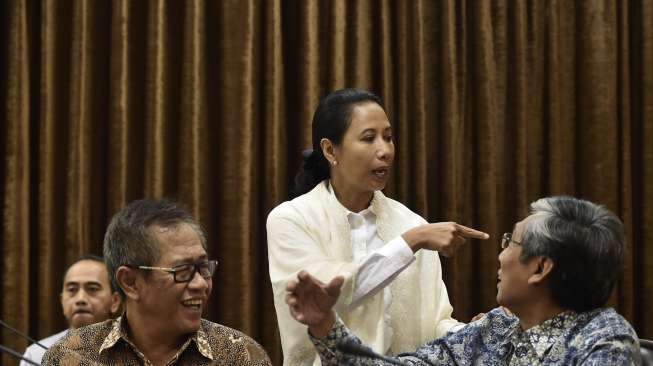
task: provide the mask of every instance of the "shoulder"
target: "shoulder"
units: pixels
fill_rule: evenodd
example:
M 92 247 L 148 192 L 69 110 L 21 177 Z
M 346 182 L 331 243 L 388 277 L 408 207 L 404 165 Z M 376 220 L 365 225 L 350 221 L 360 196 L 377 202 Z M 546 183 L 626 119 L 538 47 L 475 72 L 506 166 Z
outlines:
M 615 336 L 619 335 L 636 337 L 636 333 L 628 321 L 619 314 L 613 308 L 602 308 L 579 314 L 580 324 L 582 324 L 582 328 L 581 332 L 587 336 L 595 338 Z
M 231 359 L 236 362 L 247 360 L 247 364 L 256 365 L 271 365 L 269 358 L 262 346 L 249 336 L 240 331 L 217 323 L 202 319 L 202 330 L 206 333 L 213 355 L 220 359 Z
M 639 353 L 638 346 L 638 339 L 634 330 L 627 320 L 620 315 L 612 308 L 602 308 L 586 312 L 580 313 L 577 328 L 570 341 L 571 346 L 580 350 L 582 354 L 610 359 L 633 359 L 637 357 Z
M 283 221 L 304 221 L 304 219 L 313 216 L 318 216 L 324 213 L 329 193 L 321 182 L 310 191 L 291 200 L 283 202 L 274 208 L 268 215 L 267 221 L 268 227 L 273 223 L 277 223 Z
M 462 333 L 477 333 L 487 338 L 501 338 L 506 336 L 517 326 L 519 321 L 517 317 L 511 314 L 507 314 L 502 307 L 497 307 L 488 312 L 478 320 L 471 322 L 461 329 Z
M 426 223 L 426 220 L 422 217 L 397 200 L 387 197 L 380 191 L 375 191 L 374 200 L 373 204 L 378 207 L 378 209 L 382 215 L 386 215 L 391 219 L 409 223 L 415 225 Z
M 41 340 L 39 340 L 39 343 L 43 345 L 48 347 L 52 345 L 61 339 L 67 334 L 69 330 L 67 329 L 53 335 L 47 337 Z M 38 347 L 40 347 L 38 345 L 34 344 L 32 345 Z
M 44 364 L 58 364 L 58 360 L 70 357 L 82 356 L 89 353 L 97 352 L 108 334 L 112 326 L 114 320 L 110 319 L 103 322 L 68 331 L 63 337 L 48 349 L 44 356 Z

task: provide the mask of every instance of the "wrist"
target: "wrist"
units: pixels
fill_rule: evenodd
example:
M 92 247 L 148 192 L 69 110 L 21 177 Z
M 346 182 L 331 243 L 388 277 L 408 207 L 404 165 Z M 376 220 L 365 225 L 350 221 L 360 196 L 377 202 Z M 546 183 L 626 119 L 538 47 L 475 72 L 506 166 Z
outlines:
M 326 337 L 335 323 L 335 313 L 332 309 L 328 314 L 323 320 L 318 323 L 313 325 L 309 325 L 308 330 L 312 336 L 318 339 L 322 339 Z
M 418 228 L 414 228 L 405 232 L 401 235 L 404 240 L 414 253 L 415 253 L 420 249 L 422 249 L 422 243 L 421 238 L 418 231 Z

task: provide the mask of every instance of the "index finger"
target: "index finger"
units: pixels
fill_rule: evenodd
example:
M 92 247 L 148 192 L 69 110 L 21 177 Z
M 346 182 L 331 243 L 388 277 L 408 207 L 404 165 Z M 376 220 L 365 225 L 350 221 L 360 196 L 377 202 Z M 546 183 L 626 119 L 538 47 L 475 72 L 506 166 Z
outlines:
M 464 237 L 480 239 L 485 240 L 489 238 L 489 234 L 464 226 L 465 225 L 456 224 L 457 233 L 462 236 Z

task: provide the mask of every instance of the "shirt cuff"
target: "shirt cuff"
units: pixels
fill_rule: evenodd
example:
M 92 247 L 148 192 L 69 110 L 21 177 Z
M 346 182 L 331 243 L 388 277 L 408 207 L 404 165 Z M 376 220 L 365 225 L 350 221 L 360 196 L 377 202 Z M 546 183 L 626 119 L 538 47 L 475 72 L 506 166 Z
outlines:
M 414 259 L 414 254 L 411 248 L 405 241 L 402 236 L 398 236 L 379 249 L 377 253 L 382 255 L 388 258 L 395 258 L 403 264 L 407 264 L 411 263 Z
M 307 332 L 310 340 L 316 348 L 318 354 L 321 359 L 323 364 L 338 364 L 338 361 L 341 357 L 341 353 L 337 347 L 340 341 L 349 336 L 350 333 L 348 329 L 336 313 L 336 319 L 332 327 L 326 337 L 320 339 L 315 337 L 309 332 Z

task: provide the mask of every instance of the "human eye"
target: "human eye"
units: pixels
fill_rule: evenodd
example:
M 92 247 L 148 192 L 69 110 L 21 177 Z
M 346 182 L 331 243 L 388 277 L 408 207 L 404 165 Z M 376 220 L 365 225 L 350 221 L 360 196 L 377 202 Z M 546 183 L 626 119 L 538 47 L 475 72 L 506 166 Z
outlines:
M 87 286 L 86 291 L 89 293 L 98 293 L 96 292 L 100 291 L 100 286 L 96 285 L 89 285 L 91 286 Z
M 178 279 L 183 279 L 189 277 L 189 275 L 193 272 L 195 268 L 193 264 L 184 264 L 173 267 L 173 270 Z
M 78 286 L 74 285 L 67 285 L 65 288 L 65 292 L 68 294 L 75 294 L 78 290 Z
M 361 138 L 362 141 L 370 143 L 374 141 L 375 137 L 375 135 L 370 133 L 366 133 L 368 134 L 364 134 Z

